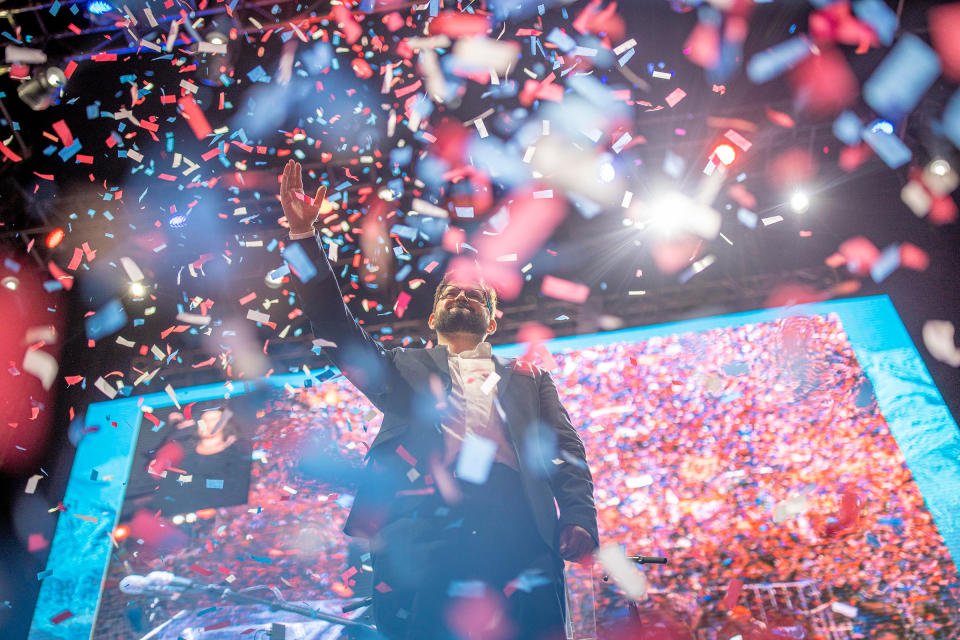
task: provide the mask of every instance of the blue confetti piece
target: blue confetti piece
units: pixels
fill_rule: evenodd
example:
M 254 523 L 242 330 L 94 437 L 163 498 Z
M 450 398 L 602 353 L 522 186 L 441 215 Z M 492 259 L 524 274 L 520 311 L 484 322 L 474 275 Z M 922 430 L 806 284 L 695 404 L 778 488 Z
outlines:
M 21 268 L 20 264 L 10 258 L 4 258 L 4 264 L 5 268 L 6 268 L 14 273 L 19 273 Z
M 121 329 L 127 322 L 127 316 L 123 306 L 119 299 L 113 299 L 101 308 L 93 315 L 86 318 L 85 323 L 86 334 L 88 339 L 96 341 L 103 337 L 110 335 Z
M 795 37 L 756 54 L 751 58 L 746 67 L 747 74 L 751 81 L 757 84 L 764 83 L 778 76 L 787 70 L 795 66 L 811 54 L 808 41 L 803 37 Z
M 890 168 L 897 168 L 909 162 L 912 157 L 912 152 L 897 136 L 869 128 L 865 128 L 862 133 L 862 138 Z
M 960 148 L 960 89 L 958 89 L 948 102 L 943 115 L 943 133 L 954 145 Z
M 863 22 L 870 26 L 885 46 L 890 46 L 893 42 L 898 23 L 896 13 L 881 0 L 855 0 L 852 7 L 854 15 Z
M 211 489 L 222 489 L 224 485 L 224 480 L 220 479 L 215 479 L 208 478 L 206 481 L 206 488 Z
M 73 143 L 69 146 L 62 149 L 57 153 L 64 162 L 65 162 L 74 156 L 78 151 L 82 149 L 81 143 L 79 139 L 74 139 Z
M 298 243 L 294 243 L 283 250 L 282 254 L 285 261 L 296 276 L 303 282 L 307 282 L 317 275 L 318 271 L 311 261 L 302 247 Z
M 740 222 L 750 229 L 755 229 L 757 225 L 758 215 L 750 210 L 742 207 L 738 209 L 737 216 L 739 222 Z
M 845 111 L 836 118 L 833 124 L 832 131 L 835 137 L 848 146 L 856 145 L 860 140 L 860 135 L 864 125 L 860 118 L 850 111 Z
M 545 40 L 556 45 L 560 50 L 566 53 L 576 46 L 576 41 L 567 34 L 558 28 L 554 27 Z
M 455 207 L 456 215 L 461 218 L 474 218 L 474 211 L 473 207 L 460 207 Z
M 884 280 L 900 266 L 900 257 L 901 253 L 899 244 L 894 244 L 887 247 L 880 255 L 870 268 L 870 275 L 877 284 Z
M 878 113 L 894 121 L 898 120 L 911 111 L 940 74 L 941 66 L 936 53 L 919 38 L 907 33 L 897 43 L 863 85 L 863 95 L 865 102 Z

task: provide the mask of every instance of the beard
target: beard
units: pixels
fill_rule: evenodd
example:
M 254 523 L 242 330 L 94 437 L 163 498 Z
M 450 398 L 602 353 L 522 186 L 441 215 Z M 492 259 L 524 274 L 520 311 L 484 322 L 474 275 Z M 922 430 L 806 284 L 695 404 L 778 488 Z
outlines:
M 436 330 L 441 333 L 465 333 L 480 336 L 485 335 L 488 322 L 485 313 L 474 311 L 472 307 L 455 305 L 450 308 L 441 308 L 436 312 L 435 321 Z

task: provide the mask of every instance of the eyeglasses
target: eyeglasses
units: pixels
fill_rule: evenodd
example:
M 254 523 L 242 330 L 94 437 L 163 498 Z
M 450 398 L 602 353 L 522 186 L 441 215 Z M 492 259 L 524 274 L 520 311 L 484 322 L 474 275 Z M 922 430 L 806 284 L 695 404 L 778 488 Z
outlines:
M 452 299 L 458 297 L 462 292 L 468 300 L 481 304 L 487 305 L 487 299 L 486 295 L 483 291 L 475 289 L 462 289 L 462 288 L 450 285 L 446 287 L 439 297 L 442 299 Z

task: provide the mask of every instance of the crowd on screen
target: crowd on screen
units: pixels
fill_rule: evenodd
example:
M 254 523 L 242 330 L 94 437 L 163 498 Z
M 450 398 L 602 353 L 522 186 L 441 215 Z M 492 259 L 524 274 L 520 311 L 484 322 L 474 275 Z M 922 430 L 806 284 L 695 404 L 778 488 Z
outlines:
M 739 621 L 756 625 L 759 609 L 745 594 L 731 611 L 720 602 L 733 577 L 747 584 L 812 582 L 818 596 L 788 612 L 812 629 L 813 616 L 847 629 L 851 637 L 960 637 L 960 579 L 837 318 L 818 316 L 646 339 L 643 343 L 615 343 L 556 355 L 555 378 L 563 400 L 585 443 L 594 477 L 602 543 L 618 542 L 631 554 L 668 556 L 668 566 L 647 569 L 652 595 L 637 608 L 641 615 L 667 620 L 668 637 L 706 637 Z M 273 397 L 259 414 L 248 505 L 214 510 L 178 528 L 189 536 L 176 550 L 150 550 L 125 540 L 111 564 L 101 617 L 119 630 L 138 621 L 124 612 L 130 600 L 108 587 L 126 573 L 162 569 L 206 581 L 228 580 L 237 587 L 274 587 L 287 600 L 347 598 L 370 592 L 364 548 L 340 533 L 351 500 L 348 481 L 376 431 L 379 417 L 350 385 L 334 381 Z M 614 584 L 579 568 L 570 572 L 574 616 L 581 625 L 594 607 L 601 632 L 629 619 L 628 605 Z M 778 523 L 772 518 L 776 505 L 792 496 L 806 496 L 806 509 Z M 838 525 L 841 495 L 856 495 L 859 514 Z M 832 611 L 832 601 L 858 608 L 853 618 Z M 185 604 L 160 603 L 167 615 Z

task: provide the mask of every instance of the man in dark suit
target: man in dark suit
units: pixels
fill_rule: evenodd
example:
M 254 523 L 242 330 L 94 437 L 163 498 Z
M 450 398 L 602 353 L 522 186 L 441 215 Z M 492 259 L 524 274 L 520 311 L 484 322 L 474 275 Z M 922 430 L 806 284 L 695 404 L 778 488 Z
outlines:
M 592 481 L 582 442 L 571 423 L 549 373 L 527 363 L 492 355 L 486 337 L 496 331 L 496 292 L 472 275 L 447 274 L 437 289 L 428 325 L 437 332 L 437 346 L 429 349 L 386 348 L 361 329 L 344 302 L 334 272 L 313 230 L 326 189 L 320 188 L 313 199 L 303 194 L 300 164 L 289 161 L 281 181 L 281 200 L 289 226 L 291 242 L 285 253 L 301 305 L 325 351 L 344 374 L 384 414 L 382 425 L 368 452 L 360 486 L 344 529 L 348 535 L 369 538 L 373 557 L 374 615 L 379 631 L 391 639 L 459 639 L 481 631 L 480 637 L 550 640 L 563 639 L 565 611 L 563 561 L 584 559 L 598 546 L 598 535 Z

